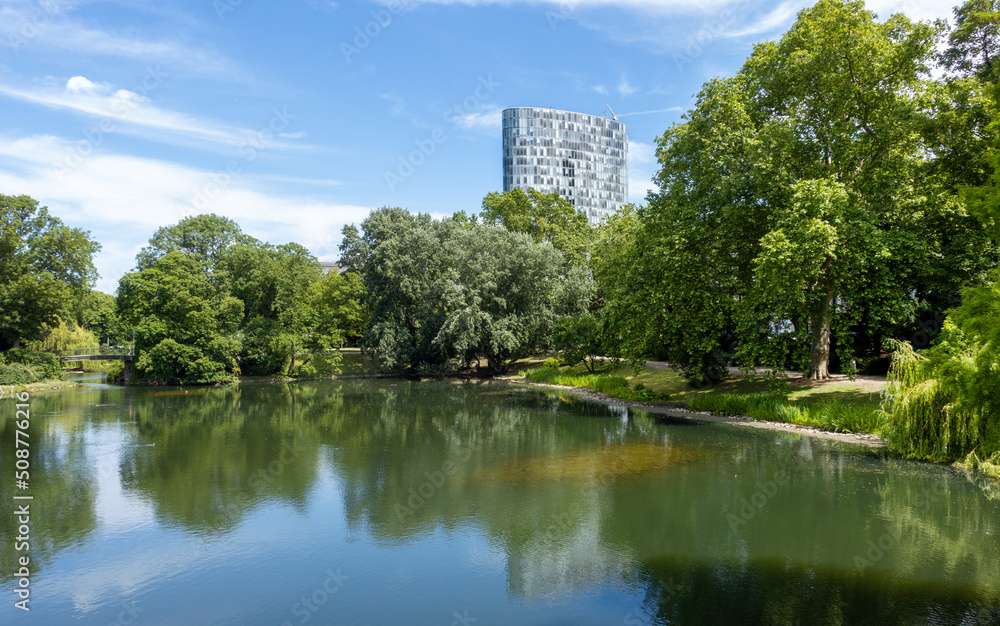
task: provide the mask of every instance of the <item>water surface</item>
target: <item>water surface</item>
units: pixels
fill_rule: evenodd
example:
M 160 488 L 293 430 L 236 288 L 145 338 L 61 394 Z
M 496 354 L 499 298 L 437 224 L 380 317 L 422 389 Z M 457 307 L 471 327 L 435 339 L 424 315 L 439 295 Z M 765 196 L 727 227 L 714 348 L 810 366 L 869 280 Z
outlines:
M 31 613 L 14 609 L 16 520 L 0 519 L 1 623 L 14 624 L 739 624 L 996 624 L 1000 622 L 1000 491 L 949 469 L 884 458 L 864 447 L 722 424 L 661 421 L 647 414 L 496 383 L 341 380 L 199 389 L 111 387 L 98 383 L 32 397 Z M 10 503 L 14 494 L 13 404 L 7 395 L 0 402 L 0 501 Z

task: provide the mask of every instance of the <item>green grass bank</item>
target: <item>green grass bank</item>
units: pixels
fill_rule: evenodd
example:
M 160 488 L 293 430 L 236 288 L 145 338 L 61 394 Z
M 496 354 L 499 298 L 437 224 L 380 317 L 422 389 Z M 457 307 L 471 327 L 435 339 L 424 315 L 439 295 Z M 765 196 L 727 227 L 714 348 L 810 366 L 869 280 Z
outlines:
M 731 415 L 740 415 L 758 419 L 819 428 L 836 432 L 868 434 L 879 434 L 881 419 L 879 411 L 884 380 L 874 377 L 863 377 L 852 380 L 838 377 L 822 383 L 793 378 L 778 382 L 737 377 L 704 389 L 693 389 L 679 372 L 665 367 L 647 365 L 637 371 L 629 366 L 610 362 L 595 373 L 587 372 L 582 365 L 571 367 L 559 366 L 552 359 L 541 366 L 522 373 L 526 380 L 557 385 L 587 388 L 615 398 L 634 401 L 673 402 L 681 404 L 692 410 Z

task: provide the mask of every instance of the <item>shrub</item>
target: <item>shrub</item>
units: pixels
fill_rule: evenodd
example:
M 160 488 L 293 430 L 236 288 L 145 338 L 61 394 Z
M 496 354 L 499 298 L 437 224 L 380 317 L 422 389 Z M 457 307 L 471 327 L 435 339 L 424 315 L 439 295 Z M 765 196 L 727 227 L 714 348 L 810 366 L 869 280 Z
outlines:
M 8 351 L 4 357 L 5 362 L 9 366 L 17 365 L 23 367 L 23 373 L 19 374 L 8 372 L 7 376 L 20 379 L 27 375 L 33 379 L 27 382 L 38 382 L 44 380 L 61 380 L 65 377 L 59 357 L 55 354 L 42 352 L 33 352 L 19 347 Z M 24 382 L 4 383 L 2 384 L 28 384 Z
M 10 365 L 0 365 L 0 385 L 25 385 L 45 379 L 35 368 L 21 364 L 12 364 Z
M 124 381 L 124 371 L 125 365 L 124 361 L 114 361 L 109 364 L 106 376 L 106 382 L 110 384 L 122 384 Z

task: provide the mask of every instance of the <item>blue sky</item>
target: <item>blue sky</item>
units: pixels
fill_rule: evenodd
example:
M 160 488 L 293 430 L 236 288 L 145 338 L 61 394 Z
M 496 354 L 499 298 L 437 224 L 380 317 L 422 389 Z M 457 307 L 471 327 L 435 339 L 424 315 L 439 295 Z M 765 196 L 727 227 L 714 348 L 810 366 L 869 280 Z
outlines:
M 99 289 L 111 293 L 155 228 L 209 211 L 235 219 L 248 234 L 273 243 L 301 242 L 322 260 L 336 260 L 342 225 L 362 220 L 372 208 L 389 205 L 440 215 L 477 211 L 484 195 L 501 187 L 500 110 L 512 106 L 543 106 L 601 115 L 607 105 L 626 123 L 630 142 L 630 196 L 641 203 L 655 169 L 653 142 L 690 107 L 701 84 L 711 77 L 735 73 L 756 42 L 779 37 L 807 2 L 764 0 L 504 0 L 373 0 L 369 1 L 265 0 L 0 0 L 0 194 L 31 195 L 70 225 L 87 229 L 104 246 L 97 258 Z M 916 19 L 948 18 L 955 0 L 879 0 L 868 5 L 882 17 L 899 10 Z

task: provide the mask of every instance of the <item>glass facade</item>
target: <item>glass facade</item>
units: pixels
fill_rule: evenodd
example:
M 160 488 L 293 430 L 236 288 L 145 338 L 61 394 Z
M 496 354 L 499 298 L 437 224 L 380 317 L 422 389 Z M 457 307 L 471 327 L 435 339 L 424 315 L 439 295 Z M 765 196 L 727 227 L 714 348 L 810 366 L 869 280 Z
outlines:
M 505 109 L 502 113 L 504 191 L 533 188 L 544 193 L 556 192 L 571 202 L 575 208 L 585 212 L 592 224 L 598 223 L 628 201 L 628 176 L 627 172 L 628 142 L 624 124 L 613 119 L 545 108 L 518 107 Z

